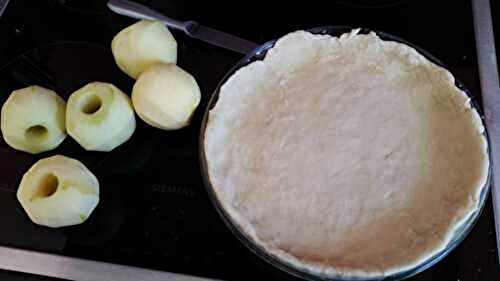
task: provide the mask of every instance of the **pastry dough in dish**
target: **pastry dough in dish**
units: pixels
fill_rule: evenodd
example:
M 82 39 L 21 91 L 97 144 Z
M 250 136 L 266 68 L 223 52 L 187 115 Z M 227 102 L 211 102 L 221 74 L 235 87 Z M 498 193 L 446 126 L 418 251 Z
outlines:
M 361 35 L 356 30 L 339 38 L 300 31 L 283 36 L 268 52 L 264 60 L 254 62 L 238 70 L 221 86 L 219 100 L 209 114 L 204 145 L 209 177 L 217 198 L 232 220 L 258 245 L 277 258 L 299 269 L 318 275 L 360 277 L 386 276 L 415 267 L 445 248 L 457 229 L 479 206 L 479 195 L 487 180 L 489 165 L 484 127 L 478 113 L 471 107 L 469 98 L 455 84 L 453 76 L 446 70 L 436 65 L 407 45 L 381 39 L 374 33 Z

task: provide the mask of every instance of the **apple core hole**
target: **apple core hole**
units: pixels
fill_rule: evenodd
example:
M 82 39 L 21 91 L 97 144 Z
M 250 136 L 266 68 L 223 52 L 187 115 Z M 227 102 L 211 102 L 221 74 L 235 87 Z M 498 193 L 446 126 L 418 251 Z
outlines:
M 33 199 L 38 198 L 46 198 L 51 196 L 56 192 L 59 185 L 59 182 L 58 177 L 51 173 L 42 177 L 40 181 L 33 197 Z
M 35 140 L 39 141 L 47 137 L 48 133 L 48 129 L 45 127 L 41 125 L 35 125 L 28 128 L 25 133 L 26 138 L 31 140 Z
M 92 114 L 96 113 L 102 106 L 102 101 L 100 97 L 96 95 L 91 95 L 83 102 L 82 111 L 83 113 L 91 115 Z

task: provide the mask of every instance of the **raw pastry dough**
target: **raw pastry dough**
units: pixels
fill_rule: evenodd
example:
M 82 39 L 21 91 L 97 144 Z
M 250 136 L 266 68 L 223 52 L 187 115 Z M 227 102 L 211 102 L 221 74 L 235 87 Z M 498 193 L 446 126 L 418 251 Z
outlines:
M 478 114 L 470 105 L 469 98 L 455 85 L 453 76 L 446 70 L 432 63 L 412 48 L 400 43 L 382 40 L 374 33 L 362 35 L 356 30 L 339 38 L 300 31 L 282 37 L 262 61 L 256 61 L 239 70 L 222 86 L 217 104 L 210 112 L 204 143 L 209 176 L 218 198 L 230 217 L 259 245 L 278 258 L 298 268 L 315 274 L 365 277 L 389 275 L 418 265 L 445 247 L 452 237 L 455 229 L 479 207 L 479 195 L 487 179 L 489 163 L 483 125 Z

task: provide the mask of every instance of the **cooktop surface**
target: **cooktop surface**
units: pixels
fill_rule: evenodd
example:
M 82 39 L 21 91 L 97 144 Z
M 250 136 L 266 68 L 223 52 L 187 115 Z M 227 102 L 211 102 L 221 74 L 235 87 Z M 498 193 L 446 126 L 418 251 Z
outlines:
M 12 150 L 0 139 L 0 245 L 88 259 L 227 280 L 294 280 L 294 278 L 274 268 L 252 253 L 232 235 L 216 212 L 203 185 L 198 160 L 198 136 L 204 107 L 220 79 L 243 56 L 190 38 L 179 32 L 172 31 L 179 45 L 178 64 L 196 77 L 202 91 L 202 101 L 189 128 L 168 132 L 153 129 L 138 121 L 137 131 L 129 142 L 110 153 L 87 153 L 69 138 L 55 151 L 34 156 Z M 179 20 L 193 20 L 258 43 L 277 38 L 291 31 L 329 25 L 364 27 L 393 34 L 422 47 L 442 61 L 470 90 L 477 101 L 481 99 L 477 66 L 471 0 L 441 1 L 392 0 L 364 1 L 360 0 L 298 3 L 288 2 L 286 6 L 270 7 L 254 3 L 243 6 L 241 2 L 201 4 L 197 1 L 178 1 L 142 0 L 138 1 Z M 110 50 L 112 36 L 134 21 L 111 13 L 102 0 L 17 0 L 10 3 L 0 21 L 0 103 L 4 102 L 11 90 L 36 83 L 53 89 L 65 97 L 86 83 L 96 80 L 111 82 L 126 92 L 130 92 L 134 82 L 115 66 Z M 91 218 L 83 225 L 58 229 L 51 229 L 33 225 L 16 200 L 15 193 L 23 172 L 36 160 L 57 153 L 62 153 L 79 159 L 95 172 L 101 182 L 101 201 Z M 446 258 L 431 268 L 409 279 L 415 281 L 483 281 L 500 280 L 491 199 L 486 206 L 478 222 L 466 239 Z M 0 279 L 5 276 L 12 273 L 0 272 Z

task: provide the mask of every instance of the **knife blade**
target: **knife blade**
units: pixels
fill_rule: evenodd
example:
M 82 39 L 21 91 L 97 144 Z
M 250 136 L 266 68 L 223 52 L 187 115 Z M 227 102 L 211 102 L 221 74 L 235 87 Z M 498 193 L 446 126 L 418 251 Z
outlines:
M 186 34 L 191 37 L 206 42 L 210 44 L 244 54 L 247 54 L 253 50 L 258 47 L 258 44 L 235 36 L 212 28 L 200 25 L 194 21 L 189 22 Z

